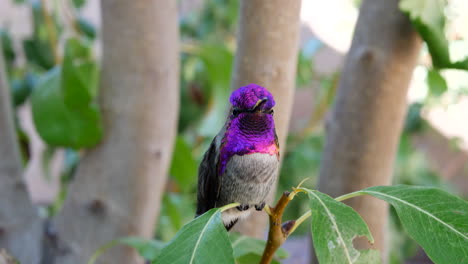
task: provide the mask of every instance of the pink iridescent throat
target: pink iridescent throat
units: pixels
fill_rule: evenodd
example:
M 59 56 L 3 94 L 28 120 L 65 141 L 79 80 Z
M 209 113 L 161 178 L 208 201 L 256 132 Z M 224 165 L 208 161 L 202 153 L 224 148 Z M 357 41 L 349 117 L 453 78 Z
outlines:
M 279 155 L 279 150 L 276 141 L 274 120 L 272 114 L 258 113 L 242 113 L 233 118 L 228 125 L 223 139 L 221 145 L 218 172 L 222 175 L 230 158 L 235 155 L 246 155 L 256 153 L 264 153 L 272 155 Z

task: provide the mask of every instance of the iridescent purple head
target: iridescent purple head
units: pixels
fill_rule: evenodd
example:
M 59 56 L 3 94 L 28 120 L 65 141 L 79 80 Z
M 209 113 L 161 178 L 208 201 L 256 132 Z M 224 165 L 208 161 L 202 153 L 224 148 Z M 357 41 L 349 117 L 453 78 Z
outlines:
M 272 109 L 275 105 L 274 99 L 271 93 L 265 88 L 256 84 L 249 84 L 249 85 L 241 87 L 236 90 L 232 93 L 230 97 L 230 101 L 232 105 L 234 110 L 247 111 L 263 111 Z

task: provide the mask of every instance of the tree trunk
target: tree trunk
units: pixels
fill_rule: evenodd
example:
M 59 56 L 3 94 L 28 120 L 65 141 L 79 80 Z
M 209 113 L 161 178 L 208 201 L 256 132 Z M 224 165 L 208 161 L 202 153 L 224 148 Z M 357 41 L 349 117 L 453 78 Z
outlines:
M 23 169 L 13 118 L 10 90 L 8 84 L 1 43 L 0 44 L 0 249 L 5 248 L 16 258 L 22 263 L 27 264 L 34 264 L 39 263 L 41 256 L 41 244 L 42 224 L 39 218 L 36 210 L 30 201 L 26 186 L 22 177 Z
M 274 96 L 276 101 L 275 112 L 275 121 L 281 150 L 284 152 L 294 92 L 298 49 L 300 9 L 301 0 L 294 0 L 286 2 L 281 0 L 242 0 L 240 10 L 240 30 L 238 35 L 237 48 L 232 84 L 233 89 L 252 83 L 256 83 L 268 89 Z M 235 228 L 245 234 L 260 238 L 264 236 L 267 217 L 263 211 L 255 214 L 247 220 L 239 223 Z M 270 203 L 276 189 L 276 185 L 270 195 Z
M 407 107 L 406 97 L 409 84 L 421 47 L 421 41 L 418 35 L 413 29 L 409 20 L 399 9 L 397 0 L 365 0 L 362 4 L 351 47 L 347 56 L 339 84 L 337 98 L 326 124 L 327 138 L 321 166 L 318 189 L 332 196 L 336 196 L 376 185 L 390 185 L 394 159 Z M 388 211 L 386 203 L 367 196 L 352 199 L 346 202 L 358 211 L 368 224 L 375 239 L 374 249 L 386 250 L 385 234 Z M 387 255 L 382 251 L 384 260 Z
M 80 163 L 75 180 L 70 186 L 70 191 L 62 211 L 55 220 L 60 241 L 64 250 L 56 254 L 55 263 L 65 264 L 86 263 L 92 254 L 101 246 L 115 239 L 128 236 L 152 237 L 172 152 L 173 143 L 176 133 L 179 96 L 178 83 L 179 61 L 177 13 L 176 1 L 168 0 L 135 1 L 123 0 L 103 0 L 102 4 L 103 68 L 99 97 L 105 131 L 105 136 L 101 144 L 88 152 Z M 142 263 L 134 250 L 118 245 L 99 257 L 98 263 Z

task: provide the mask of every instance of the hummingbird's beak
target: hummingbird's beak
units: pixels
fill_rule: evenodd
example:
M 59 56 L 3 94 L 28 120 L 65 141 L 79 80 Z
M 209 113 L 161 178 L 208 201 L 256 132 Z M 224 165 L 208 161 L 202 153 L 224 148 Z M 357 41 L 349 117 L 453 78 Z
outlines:
M 263 98 L 258 100 L 254 107 L 251 109 L 255 111 L 259 110 L 259 109 L 264 103 L 268 101 L 268 97 L 263 97 Z

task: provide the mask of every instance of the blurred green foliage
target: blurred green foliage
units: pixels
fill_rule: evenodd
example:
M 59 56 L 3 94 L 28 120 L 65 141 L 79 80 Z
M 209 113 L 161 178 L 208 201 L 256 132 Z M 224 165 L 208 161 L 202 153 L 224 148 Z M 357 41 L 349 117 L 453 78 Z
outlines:
M 49 215 L 55 214 L 60 208 L 66 193 L 66 185 L 72 177 L 79 158 L 78 149 L 98 143 L 103 133 L 96 99 L 99 67 L 92 49 L 97 34 L 94 26 L 77 12 L 76 17 L 70 17 L 72 23 L 65 23 L 54 8 L 45 13 L 39 1 L 14 1 L 27 6 L 31 9 L 33 34 L 22 42 L 22 48 L 27 60 L 24 64 L 18 64 L 13 38 L 8 30 L 4 29 L 0 31 L 14 105 L 18 107 L 28 101 L 32 103 L 36 128 L 45 142 L 52 146 L 66 147 L 66 167 L 62 173 L 61 192 L 56 202 L 49 207 Z M 213 0 L 205 2 L 201 10 L 196 10 L 181 17 L 180 24 L 182 45 L 180 83 L 181 95 L 180 99 L 181 107 L 177 140 L 169 173 L 170 178 L 163 200 L 156 238 L 168 242 L 183 225 L 193 219 L 195 212 L 195 199 L 198 163 L 209 144 L 224 122 L 229 105 L 228 100 L 235 47 L 235 36 L 238 20 L 238 1 Z M 412 137 L 425 130 L 427 126 L 421 113 L 432 99 L 444 96 L 450 88 L 444 77 L 442 68 L 467 69 L 465 60 L 452 62 L 449 57 L 448 48 L 449 43 L 444 34 L 445 18 L 441 8 L 433 8 L 443 3 L 438 0 L 430 0 L 426 6 L 421 0 L 405 0 L 400 3 L 402 10 L 408 14 L 428 46 L 433 65 L 428 68 L 427 81 L 429 92 L 425 99 L 410 105 L 395 164 L 394 183 L 437 186 L 451 190 L 449 185 L 441 181 L 438 175 L 428 168 L 428 161 L 412 144 Z M 322 150 L 324 146 L 323 118 L 333 101 L 338 75 L 319 77 L 314 73 L 313 54 L 321 44 L 315 39 L 298 56 L 296 83 L 298 87 L 309 87 L 312 81 L 318 81 L 323 89 L 319 90 L 312 115 L 315 119 L 309 129 L 289 134 L 279 181 L 278 193 L 289 190 L 305 178 L 311 178 L 303 185 L 313 190 L 318 176 Z M 400 263 L 417 249 L 415 243 L 406 236 L 396 215 L 391 210 L 392 246 L 391 257 L 392 263 Z M 299 198 L 289 205 L 285 215 L 285 219 L 296 219 L 309 208 L 307 200 Z M 17 122 L 17 130 L 21 142 L 23 157 L 27 161 L 28 139 Z M 86 0 L 72 0 L 73 6 L 78 10 L 86 4 Z M 301 225 L 294 235 L 302 235 L 308 231 L 307 225 Z M 73 32 L 72 37 L 60 42 L 65 30 Z M 138 245 L 138 241 L 126 241 L 130 244 Z M 64 50 L 62 56 L 58 50 Z
M 58 6 L 54 4 L 47 7 L 43 6 L 44 1 L 37 0 L 13 2 L 31 10 L 32 34 L 24 39 L 16 40 L 8 29 L 0 29 L 0 34 L 14 106 L 16 110 L 25 103 L 30 103 L 32 107 L 32 112 L 35 129 L 47 145 L 46 149 L 49 154 L 44 156 L 43 167 L 46 176 L 55 149 L 63 148 L 65 152 L 64 168 L 61 174 L 61 187 L 57 200 L 47 208 L 47 217 L 56 214 L 65 198 L 68 182 L 72 178 L 75 168 L 79 161 L 79 149 L 96 145 L 101 139 L 103 134 L 100 113 L 96 101 L 99 67 L 93 51 L 93 43 L 96 33 L 94 26 L 75 11 L 66 16 L 61 16 Z M 20 122 L 16 122 L 21 151 L 25 165 L 29 160 L 29 138 L 20 126 Z M 84 5 L 86 0 L 73 1 L 74 6 L 68 8 L 78 8 Z M 25 54 L 25 60 L 18 60 L 18 54 Z M 65 2 L 60 5 L 71 5 L 71 2 Z M 14 45 L 15 42 L 22 42 L 21 46 Z M 15 120 L 19 119 L 15 110 Z

